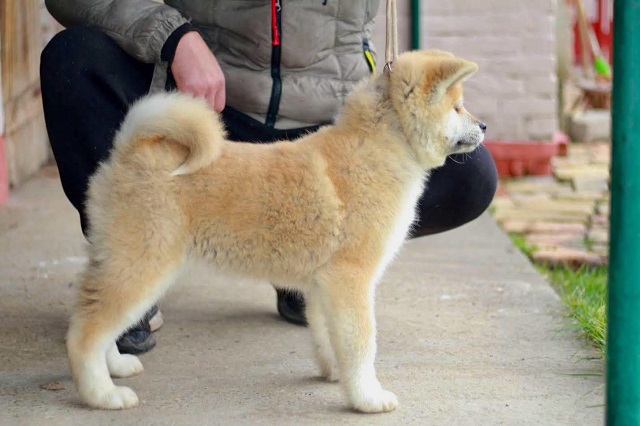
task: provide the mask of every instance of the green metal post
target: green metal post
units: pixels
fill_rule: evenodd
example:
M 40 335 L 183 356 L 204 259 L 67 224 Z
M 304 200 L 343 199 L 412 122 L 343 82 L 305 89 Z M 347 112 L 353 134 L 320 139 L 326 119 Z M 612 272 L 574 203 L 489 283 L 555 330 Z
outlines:
M 612 143 L 611 222 L 608 309 L 607 379 L 607 398 L 606 413 L 607 425 L 640 425 L 640 0 L 614 0 L 614 43 L 612 117 Z
M 420 0 L 411 0 L 411 49 L 413 50 L 420 49 L 421 42 L 420 41 L 420 23 L 421 19 L 420 8 Z

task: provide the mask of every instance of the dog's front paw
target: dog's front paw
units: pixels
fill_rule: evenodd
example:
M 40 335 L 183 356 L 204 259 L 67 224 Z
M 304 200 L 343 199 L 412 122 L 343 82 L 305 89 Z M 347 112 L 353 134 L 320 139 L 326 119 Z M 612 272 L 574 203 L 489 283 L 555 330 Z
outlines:
M 120 378 L 129 377 L 140 373 L 145 369 L 137 356 L 129 354 L 117 354 L 117 356 L 107 357 L 108 369 L 112 377 L 118 377 Z
M 131 388 L 123 386 L 112 386 L 106 390 L 90 392 L 83 395 L 86 402 L 91 406 L 97 408 L 115 410 L 136 407 L 139 403 L 138 397 Z
M 398 407 L 398 401 L 396 396 L 394 393 L 381 389 L 374 392 L 367 392 L 358 396 L 352 401 L 354 409 L 361 412 L 368 413 L 379 413 L 393 411 Z

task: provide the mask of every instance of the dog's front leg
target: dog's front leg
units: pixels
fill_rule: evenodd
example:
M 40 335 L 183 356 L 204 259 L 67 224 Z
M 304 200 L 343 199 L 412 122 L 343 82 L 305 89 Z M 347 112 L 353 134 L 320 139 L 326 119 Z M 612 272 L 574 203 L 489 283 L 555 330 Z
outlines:
M 343 268 L 330 268 L 319 283 L 326 317 L 328 321 L 331 342 L 335 350 L 340 372 L 340 377 L 345 387 L 349 399 L 356 410 L 369 413 L 393 411 L 398 405 L 397 397 L 391 392 L 384 390 L 376 376 L 374 365 L 376 350 L 376 329 L 374 313 L 374 293 L 373 272 L 351 266 Z

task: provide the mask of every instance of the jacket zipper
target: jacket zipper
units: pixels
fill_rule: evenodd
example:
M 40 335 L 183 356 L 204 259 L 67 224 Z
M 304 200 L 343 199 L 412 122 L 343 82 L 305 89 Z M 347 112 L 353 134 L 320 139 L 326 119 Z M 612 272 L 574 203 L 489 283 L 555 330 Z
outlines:
M 368 39 L 364 38 L 366 39 L 363 39 L 363 49 L 365 60 L 370 70 L 371 74 L 375 75 L 376 73 L 376 66 L 374 58 L 372 53 L 370 47 Z
M 271 5 L 272 42 L 271 72 L 272 82 L 272 91 L 265 124 L 267 126 L 273 128 L 278 114 L 279 107 L 282 91 L 281 68 L 281 11 L 282 9 L 281 0 L 272 0 Z

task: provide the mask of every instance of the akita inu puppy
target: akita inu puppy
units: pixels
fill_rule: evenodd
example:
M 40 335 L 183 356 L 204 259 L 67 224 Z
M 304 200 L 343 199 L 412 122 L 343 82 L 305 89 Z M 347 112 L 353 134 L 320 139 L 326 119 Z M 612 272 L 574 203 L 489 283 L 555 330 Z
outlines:
M 431 169 L 441 166 L 450 154 L 471 152 L 483 141 L 486 125 L 464 110 L 461 82 L 477 70 L 476 64 L 442 51 L 418 51 L 401 54 L 393 64 L 393 70 L 360 83 L 349 96 L 334 125 L 328 126 L 293 143 L 285 142 L 263 145 L 227 141 L 219 116 L 203 101 L 179 93 L 151 95 L 134 104 L 117 134 L 111 158 L 101 165 L 91 181 L 87 205 L 90 219 L 89 263 L 82 277 L 77 308 L 71 320 L 66 343 L 73 377 L 83 401 L 96 408 L 117 409 L 137 406 L 139 397 L 128 387 L 116 386 L 110 377 L 127 377 L 144 370 L 137 357 L 119 353 L 115 343 L 119 335 L 140 319 L 174 281 L 189 258 L 200 258 L 222 271 L 246 275 L 299 289 L 306 297 L 308 323 L 314 337 L 320 371 L 329 380 L 341 380 L 351 405 L 361 412 L 384 412 L 397 408 L 397 397 L 382 387 L 375 374 L 376 330 L 373 306 L 376 283 L 401 246 L 414 219 L 415 208 Z

